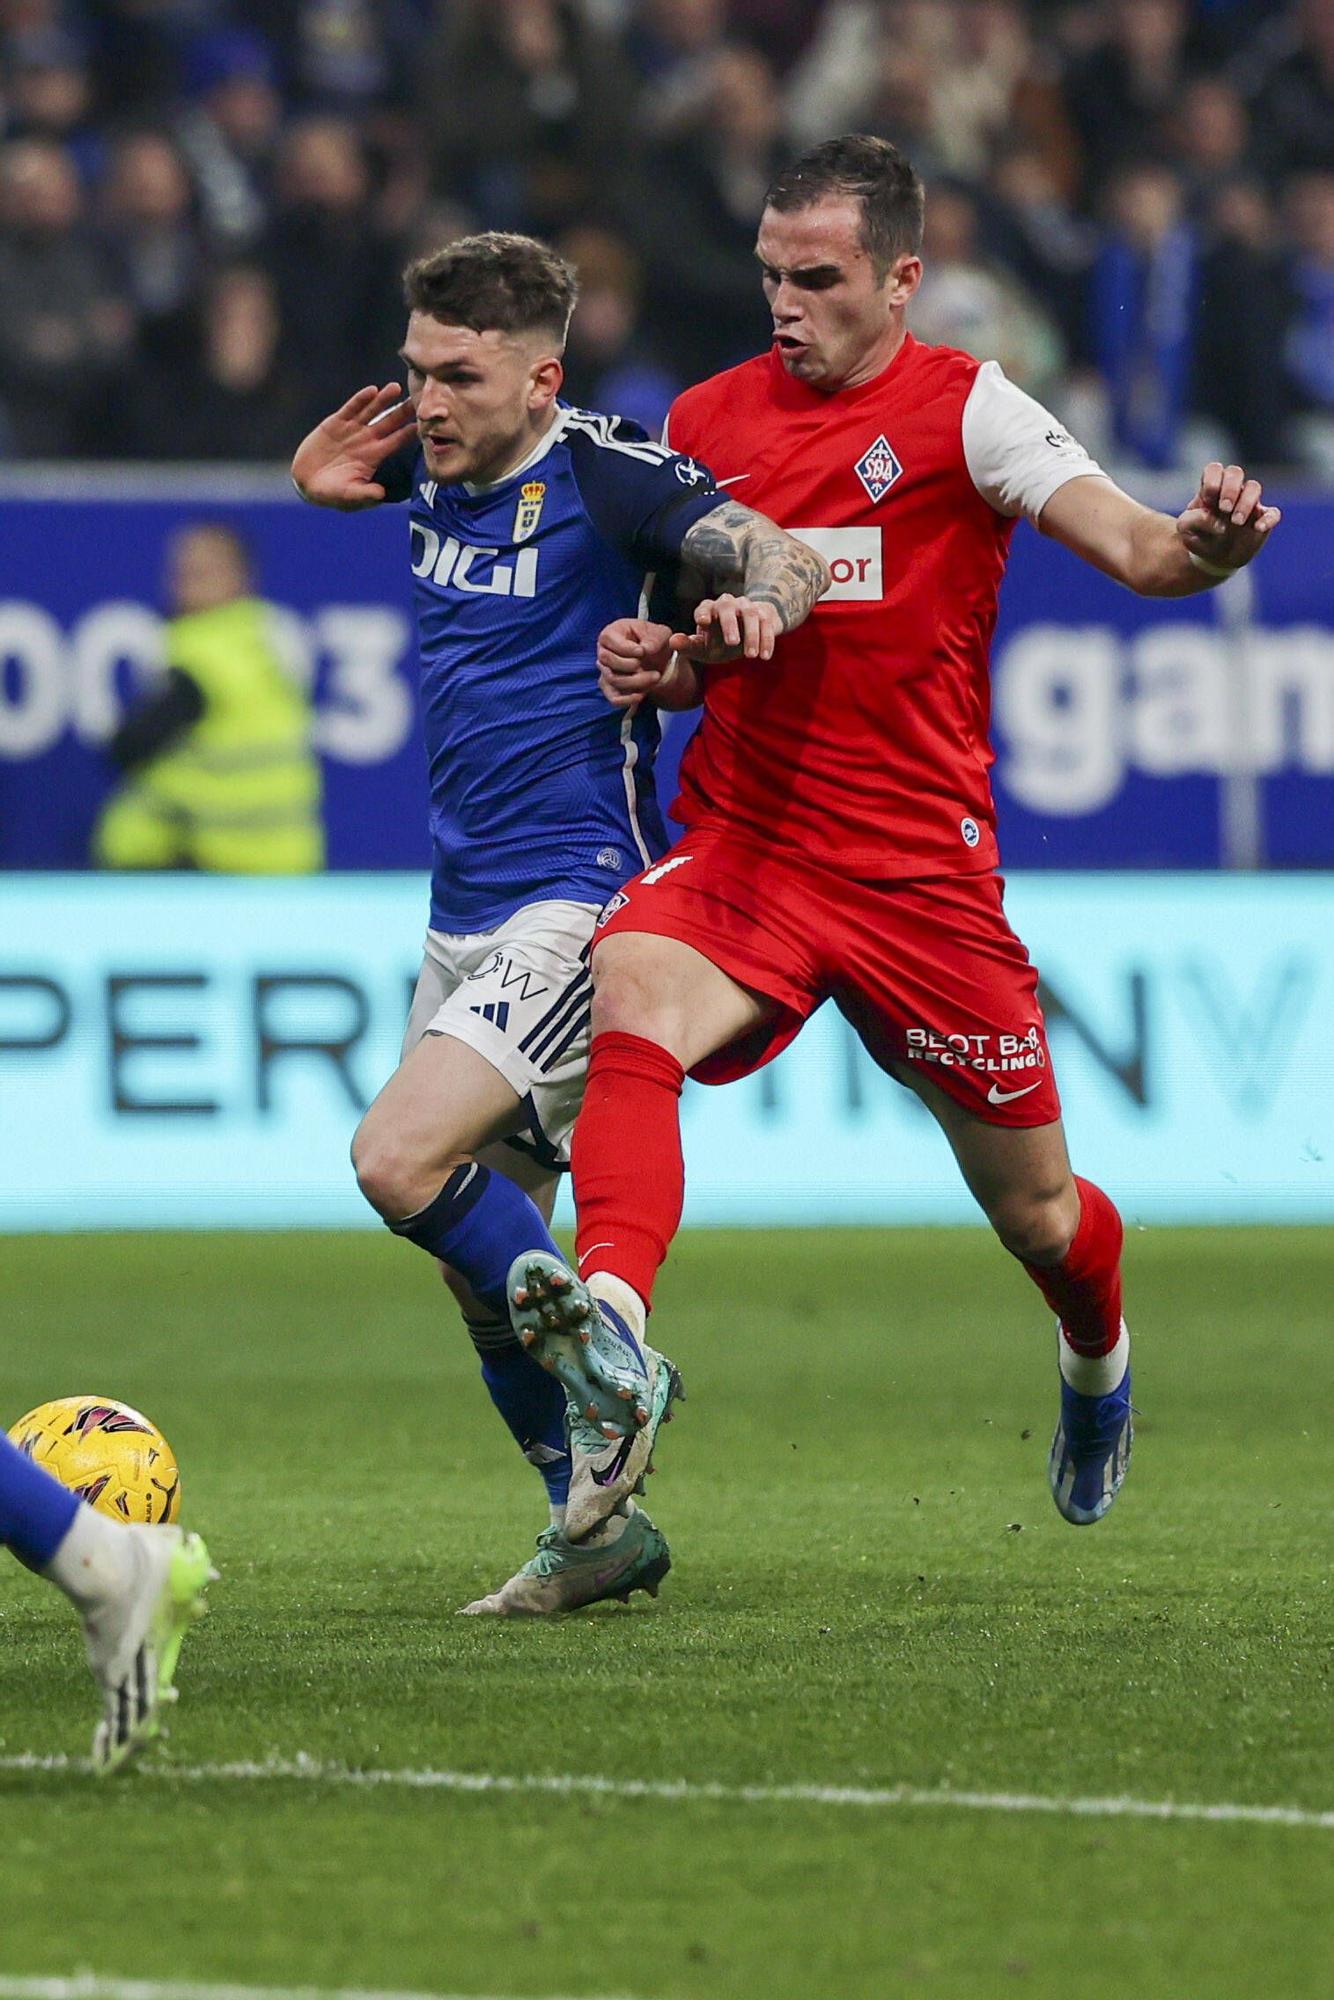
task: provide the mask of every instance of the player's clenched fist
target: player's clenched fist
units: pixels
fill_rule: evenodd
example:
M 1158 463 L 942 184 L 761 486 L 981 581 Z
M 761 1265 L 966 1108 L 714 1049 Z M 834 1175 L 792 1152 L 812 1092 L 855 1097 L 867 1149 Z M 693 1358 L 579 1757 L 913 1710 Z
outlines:
M 387 492 L 374 476 L 384 460 L 416 438 L 416 420 L 410 405 L 403 401 L 400 384 L 390 383 L 378 389 L 366 386 L 311 431 L 298 448 L 291 465 L 292 478 L 304 500 L 343 510 L 363 509 L 384 502 Z
M 776 640 L 784 629 L 782 617 L 773 605 L 753 598 L 725 593 L 713 600 L 704 600 L 696 606 L 694 634 L 672 634 L 672 648 L 706 665 L 737 658 L 771 660 Z
M 598 636 L 597 655 L 600 689 L 614 708 L 632 708 L 647 696 L 664 708 L 679 709 L 696 705 L 701 695 L 700 679 L 691 662 L 674 654 L 671 628 L 642 618 L 624 618 L 607 625 Z
M 696 606 L 694 632 L 673 632 L 667 626 L 641 618 L 623 618 L 603 628 L 596 648 L 600 687 L 606 699 L 617 708 L 632 708 L 645 698 L 651 698 L 661 707 L 674 710 L 696 706 L 702 698 L 701 666 L 737 658 L 770 659 L 784 622 L 775 607 L 751 598 L 726 593 Z

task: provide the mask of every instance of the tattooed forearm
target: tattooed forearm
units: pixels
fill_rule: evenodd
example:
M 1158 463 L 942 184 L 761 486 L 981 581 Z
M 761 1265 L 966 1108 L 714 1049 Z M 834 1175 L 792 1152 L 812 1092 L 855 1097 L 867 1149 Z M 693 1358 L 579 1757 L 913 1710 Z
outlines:
M 732 500 L 726 500 L 694 524 L 685 537 L 681 553 L 691 568 L 703 574 L 714 592 L 730 591 L 773 607 L 786 631 L 802 622 L 832 581 L 824 559 L 766 517 Z

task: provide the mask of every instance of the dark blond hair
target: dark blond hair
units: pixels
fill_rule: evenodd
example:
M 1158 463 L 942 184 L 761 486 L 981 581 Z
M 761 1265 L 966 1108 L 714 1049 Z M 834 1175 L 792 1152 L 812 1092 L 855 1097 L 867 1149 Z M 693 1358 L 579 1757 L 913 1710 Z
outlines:
M 488 232 L 461 238 L 439 251 L 415 261 L 404 272 L 404 295 L 410 311 L 419 311 L 450 325 L 465 326 L 480 332 L 496 330 L 508 333 L 550 333 L 554 345 L 562 348 L 577 295 L 577 282 L 570 264 L 548 245 L 519 234 Z

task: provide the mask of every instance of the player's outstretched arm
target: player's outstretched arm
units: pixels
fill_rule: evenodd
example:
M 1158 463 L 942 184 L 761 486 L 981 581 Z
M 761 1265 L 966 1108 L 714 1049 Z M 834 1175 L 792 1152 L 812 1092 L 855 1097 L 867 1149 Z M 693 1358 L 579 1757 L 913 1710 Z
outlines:
M 771 659 L 777 636 L 803 622 L 831 582 L 830 570 L 822 557 L 763 515 L 728 499 L 693 524 L 684 538 L 680 554 L 691 570 L 703 576 L 716 594 L 696 605 L 694 634 L 673 634 L 672 647 L 703 664 L 738 657 Z
M 1263 504 L 1261 482 L 1247 476 L 1241 467 L 1213 462 L 1204 468 L 1196 495 L 1176 519 L 1136 502 L 1104 475 L 1072 478 L 1047 501 L 1039 521 L 1040 530 L 1141 595 L 1171 597 L 1193 594 L 1216 586 L 1256 557 L 1281 519 L 1280 509 Z
M 410 405 L 403 401 L 400 384 L 391 383 L 379 388 L 366 386 L 311 431 L 298 448 L 291 465 L 292 479 L 302 497 L 311 503 L 349 511 L 375 506 L 386 500 L 386 490 L 375 476 L 382 463 L 416 437 L 416 422 Z

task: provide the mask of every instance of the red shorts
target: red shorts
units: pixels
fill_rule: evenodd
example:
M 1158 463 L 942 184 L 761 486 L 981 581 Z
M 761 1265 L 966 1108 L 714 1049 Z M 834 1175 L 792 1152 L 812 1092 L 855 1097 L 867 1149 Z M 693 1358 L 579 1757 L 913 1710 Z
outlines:
M 702 1061 L 692 1073 L 700 1081 L 719 1084 L 747 1075 L 780 1054 L 824 1000 L 833 999 L 879 1066 L 902 1076 L 917 1070 L 978 1119 L 1006 1127 L 1032 1127 L 1054 1122 L 1061 1114 L 1032 964 L 1004 916 L 1002 878 L 992 873 L 905 882 L 859 883 L 716 826 L 702 825 L 683 838 L 661 861 L 629 882 L 603 913 L 596 938 L 645 931 L 688 943 L 738 983 L 773 1001 L 776 1012 L 764 1024 Z

